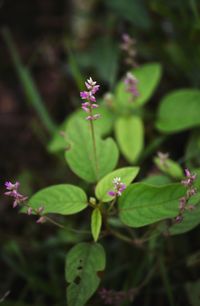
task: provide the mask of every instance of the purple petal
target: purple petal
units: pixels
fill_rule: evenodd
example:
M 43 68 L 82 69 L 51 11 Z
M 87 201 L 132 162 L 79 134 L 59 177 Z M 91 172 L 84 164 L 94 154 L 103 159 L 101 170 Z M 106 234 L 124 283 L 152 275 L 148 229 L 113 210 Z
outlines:
M 89 93 L 86 91 L 82 91 L 84 92 L 80 92 L 80 97 L 83 99 L 88 99 L 89 97 Z
M 112 191 L 108 191 L 108 195 L 113 196 L 117 195 L 116 194 L 116 192 Z

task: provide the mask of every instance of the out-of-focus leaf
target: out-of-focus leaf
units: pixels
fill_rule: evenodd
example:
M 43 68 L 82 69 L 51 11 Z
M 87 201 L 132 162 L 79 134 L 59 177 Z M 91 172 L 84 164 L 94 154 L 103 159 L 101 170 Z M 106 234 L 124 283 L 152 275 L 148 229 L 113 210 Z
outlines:
M 171 93 L 164 97 L 161 102 L 159 106 L 156 125 L 158 129 L 162 132 L 170 133 L 174 133 L 182 131 L 200 125 L 200 91 L 195 89 L 181 89 L 183 90 L 178 90 Z
M 118 16 L 122 18 L 143 29 L 147 29 L 151 26 L 151 22 L 150 17 L 143 1 L 144 0 L 108 0 L 110 1 L 105 1 L 105 4 L 118 14 Z
M 154 162 L 159 169 L 164 173 L 172 177 L 173 178 L 177 179 L 181 179 L 184 175 L 183 170 L 180 165 L 176 162 L 169 158 L 168 158 L 163 162 L 161 161 L 159 157 L 155 157 L 154 160 Z
M 139 96 L 133 101 L 132 100 L 132 95 L 128 92 L 126 90 L 126 86 L 123 80 L 121 80 L 118 84 L 116 88 L 115 94 L 116 102 L 115 100 L 116 106 L 118 111 L 124 112 L 124 109 L 134 109 L 147 103 L 153 94 L 157 87 L 159 83 L 161 76 L 162 72 L 162 68 L 160 64 L 156 63 L 149 63 L 151 64 L 146 64 L 139 67 L 133 70 L 132 71 L 133 75 L 135 76 L 138 81 L 137 87 L 139 92 Z
M 130 116 L 128 117 L 119 117 L 116 122 L 115 125 L 115 133 L 118 144 L 121 152 L 127 160 L 131 163 L 135 163 L 140 155 L 142 151 L 144 144 L 144 130 L 143 123 L 140 117 L 134 116 Z
M 163 175 L 152 175 L 150 176 L 149 176 L 142 181 L 142 182 L 146 184 L 158 186 L 165 185 L 172 183 L 171 179 L 167 176 Z

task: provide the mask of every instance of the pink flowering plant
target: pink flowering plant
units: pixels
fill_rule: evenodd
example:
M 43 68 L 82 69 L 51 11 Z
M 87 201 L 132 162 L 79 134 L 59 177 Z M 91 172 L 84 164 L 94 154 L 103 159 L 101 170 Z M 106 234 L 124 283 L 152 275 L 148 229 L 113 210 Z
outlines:
M 36 216 L 36 223 L 41 224 L 49 222 L 60 228 L 65 229 L 64 225 L 57 220 L 57 215 L 68 216 L 86 211 L 90 218 L 90 231 L 86 227 L 87 238 L 73 246 L 66 256 L 65 275 L 67 286 L 67 306 L 85 306 L 104 279 L 101 272 L 106 270 L 106 251 L 104 247 L 104 241 L 110 237 L 121 240 L 122 242 L 141 249 L 153 239 L 188 232 L 200 223 L 199 169 L 182 167 L 179 162 L 172 160 L 169 153 L 159 151 L 162 144 L 166 137 L 165 132 L 174 133 L 192 126 L 192 122 L 180 120 L 175 121 L 172 107 L 174 100 L 181 101 L 183 97 L 188 101 L 191 94 L 190 90 L 180 90 L 164 98 L 159 105 L 156 120 L 156 129 L 162 134 L 145 148 L 144 143 L 145 110 L 144 106 L 150 99 L 161 77 L 161 67 L 158 63 L 148 64 L 138 67 L 135 61 L 135 52 L 131 49 L 135 43 L 128 37 L 124 35 L 122 49 L 128 52 L 127 62 L 131 68 L 116 86 L 113 93 L 107 93 L 103 99 L 97 99 L 100 89 L 100 85 L 90 77 L 85 82 L 85 89 L 80 92 L 81 107 L 71 115 L 55 134 L 49 145 L 49 151 L 54 152 L 63 151 L 65 160 L 69 168 L 81 181 L 76 185 L 66 183 L 50 186 L 40 190 L 30 197 L 20 193 L 20 182 L 5 182 L 5 195 L 12 199 L 13 207 L 28 215 Z M 99 295 L 103 304 L 120 306 L 127 301 L 132 302 L 145 285 L 146 280 L 137 287 L 118 292 L 102 287 L 99 291 Z M 157 171 L 155 175 L 141 176 L 139 181 L 140 167 L 145 159 L 154 153 L 158 151 L 153 160 Z M 137 228 L 148 229 L 143 231 L 136 233 Z M 76 233 L 82 232 L 77 225 Z M 147 279 L 151 278 L 151 270 Z

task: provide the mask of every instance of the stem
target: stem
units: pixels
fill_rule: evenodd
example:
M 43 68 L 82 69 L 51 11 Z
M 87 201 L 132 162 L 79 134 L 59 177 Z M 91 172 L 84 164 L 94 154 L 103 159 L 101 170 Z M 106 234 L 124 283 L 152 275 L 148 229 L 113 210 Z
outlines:
M 93 120 L 90 120 L 90 126 L 92 138 L 93 147 L 94 155 L 95 164 L 96 174 L 96 178 L 98 178 L 98 165 L 97 154 L 96 143 L 95 134 Z M 90 116 L 92 116 L 92 109 L 90 109 Z
M 114 206 L 114 205 L 116 201 L 116 197 L 115 197 L 110 204 L 109 209 L 108 207 L 108 212 L 110 212 Z
M 173 289 L 171 285 L 170 279 L 168 273 L 168 272 L 165 265 L 163 255 L 161 255 L 159 259 L 160 269 L 160 271 L 163 283 L 166 291 L 166 295 L 167 295 L 170 306 L 175 306 L 174 296 L 173 293 Z
M 32 210 L 36 215 L 40 217 L 44 217 L 45 219 L 46 220 L 52 224 L 56 226 L 69 232 L 69 231 L 80 234 L 90 234 L 90 231 L 84 231 L 80 230 L 70 229 L 66 227 L 60 223 L 52 219 L 52 218 L 45 215 L 40 214 L 37 210 L 28 205 L 29 204 L 24 203 L 23 206 L 23 207 L 32 208 Z
M 130 238 L 127 236 L 117 231 L 110 230 L 110 234 L 114 235 L 114 236 L 123 241 L 129 243 L 127 244 L 134 245 L 136 247 L 141 248 L 139 249 L 144 249 L 144 246 L 142 244 L 143 241 L 141 241 L 138 239 L 134 239 Z

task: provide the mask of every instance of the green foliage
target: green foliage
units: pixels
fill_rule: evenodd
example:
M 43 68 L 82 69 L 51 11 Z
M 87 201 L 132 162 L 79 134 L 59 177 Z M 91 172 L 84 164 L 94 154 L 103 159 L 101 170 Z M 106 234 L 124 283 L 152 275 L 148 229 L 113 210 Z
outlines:
M 95 192 L 96 196 L 99 200 L 103 202 L 107 202 L 111 201 L 113 197 L 109 196 L 107 192 L 113 189 L 113 184 L 112 182 L 115 177 L 120 177 L 122 182 L 127 186 L 134 180 L 137 175 L 139 171 L 139 167 L 127 167 L 119 169 L 118 169 L 108 174 L 99 181 L 96 187 Z
M 66 260 L 66 266 L 65 270 L 66 280 L 69 284 L 67 290 L 67 294 L 68 306 L 83 306 L 93 294 L 96 290 L 100 282 L 100 279 L 98 273 L 105 269 L 105 253 L 103 248 L 100 244 L 94 243 L 79 243 L 71 249 L 67 255 Z
M 95 243 L 97 241 L 99 236 L 102 224 L 102 217 L 100 209 L 97 207 L 92 211 L 91 220 L 91 229 L 92 235 L 94 239 Z
M 81 108 L 73 113 L 68 117 L 65 120 L 60 126 L 54 134 L 51 140 L 48 145 L 48 148 L 50 152 L 54 153 L 60 151 L 61 151 L 67 148 L 67 140 L 66 140 L 68 132 L 68 124 L 70 128 L 70 122 L 75 120 L 75 118 L 84 120 L 85 121 L 86 114 Z M 113 127 L 114 121 L 114 114 L 104 105 L 100 103 L 100 107 L 98 108 L 98 112 L 101 116 L 101 119 L 96 121 L 95 124 L 95 129 L 101 137 L 108 135 L 111 131 Z M 64 137 L 59 133 L 63 131 L 66 135 L 66 137 Z
M 182 131 L 200 125 L 200 91 L 193 89 L 182 89 L 173 92 L 164 97 L 161 101 L 158 111 L 158 116 L 156 124 L 157 128 L 162 132 L 169 133 L 174 133 Z
M 122 0 L 114 1 L 116 0 L 111 0 L 109 1 L 105 1 L 106 5 L 114 11 L 120 18 L 121 19 L 122 18 L 143 29 L 146 29 L 150 27 L 151 23 L 150 17 L 142 0 Z
M 171 184 L 163 186 L 153 186 L 142 183 L 137 183 L 131 185 L 126 189 L 122 195 L 119 200 L 119 216 L 121 221 L 125 224 L 132 227 L 139 227 L 153 223 L 159 221 L 163 219 L 172 218 L 178 214 L 179 198 L 185 194 L 185 189 L 182 185 L 178 184 Z
M 117 141 L 119 145 L 120 150 L 126 159 L 131 163 L 135 163 L 140 155 L 144 145 L 144 130 L 143 123 L 140 117 L 132 116 L 128 116 L 130 117 L 119 117 L 116 122 L 115 125 L 115 133 Z
M 189 138 L 187 143 L 184 157 L 186 164 L 188 168 L 193 168 L 200 167 L 200 130 L 198 129 L 194 129 L 196 130 L 193 130 Z
M 34 194 L 30 199 L 28 203 L 34 210 L 42 206 L 45 210 L 41 214 L 53 213 L 65 215 L 69 215 L 74 214 L 81 211 L 87 207 L 87 197 L 84 191 L 80 188 L 72 185 L 66 184 L 61 184 L 59 185 L 51 186 L 43 189 Z
M 97 164 L 96 162 L 90 126 L 89 127 L 90 122 L 84 121 L 77 118 L 69 122 L 68 126 L 68 136 L 70 147 L 65 153 L 65 157 L 69 166 L 74 173 L 83 179 L 90 183 L 95 182 L 114 169 L 117 163 L 118 159 L 118 150 L 116 145 L 113 139 L 109 138 L 102 140 L 98 134 L 95 135 Z
M 154 160 L 154 162 L 159 169 L 164 173 L 172 177 L 173 178 L 177 179 L 181 179 L 184 175 L 183 171 L 180 165 L 176 162 L 169 158 L 168 158 L 163 162 L 161 161 L 159 157 L 155 157 Z
M 183 221 L 177 224 L 172 225 L 169 229 L 169 233 L 172 235 L 182 234 L 187 232 L 191 230 L 200 224 L 200 205 L 197 205 L 194 209 L 193 211 L 185 211 Z
M 123 110 L 128 108 L 135 109 L 135 108 L 143 105 L 149 101 L 159 83 L 161 76 L 162 72 L 162 68 L 160 64 L 156 63 L 151 63 L 149 64 L 145 64 L 140 67 L 133 70 L 132 71 L 132 72 L 137 79 L 138 81 L 138 85 L 137 85 L 139 93 L 139 96 L 132 103 L 132 97 L 130 93 L 126 92 L 126 87 L 123 81 L 124 80 L 120 81 L 116 89 L 115 98 L 116 96 L 116 106 L 120 109 L 118 110 L 123 112 Z
M 152 175 L 150 176 L 149 176 L 142 181 L 143 183 L 152 185 L 159 186 L 169 184 L 172 182 L 170 178 L 170 177 L 163 175 Z

